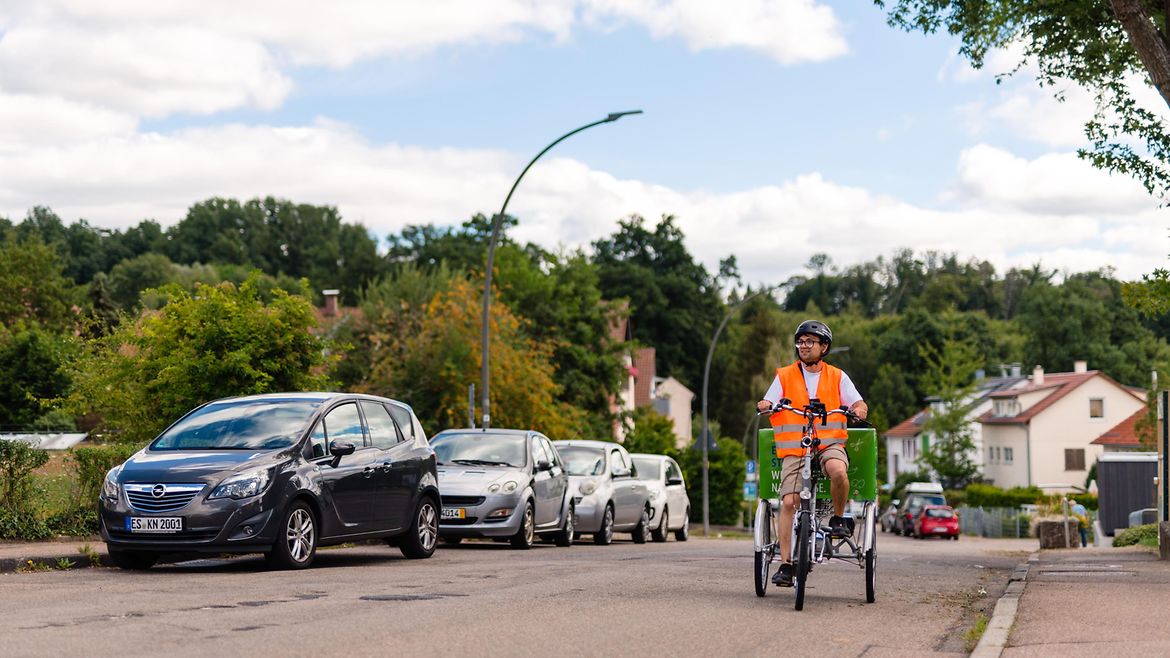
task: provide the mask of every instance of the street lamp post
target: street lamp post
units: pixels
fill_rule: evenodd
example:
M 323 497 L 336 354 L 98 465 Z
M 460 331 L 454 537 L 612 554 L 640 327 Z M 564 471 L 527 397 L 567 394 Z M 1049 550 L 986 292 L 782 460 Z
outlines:
M 488 249 L 482 307 L 481 330 L 481 377 L 482 399 L 482 424 L 485 429 L 490 427 L 489 384 L 490 367 L 489 362 L 489 311 L 495 247 L 497 243 L 501 223 L 512 195 L 523 177 L 536 161 L 560 142 L 577 133 L 598 125 L 615 121 L 626 115 L 641 114 L 641 110 L 609 113 L 606 118 L 577 128 L 563 135 L 552 142 L 537 154 L 519 174 L 506 197 L 499 213 L 493 218 L 492 229 Z
M 725 315 L 711 340 L 705 362 L 702 389 L 702 428 L 700 438 L 702 445 L 702 461 L 701 465 L 702 481 L 703 531 L 704 536 L 709 535 L 709 482 L 708 435 L 709 431 L 708 412 L 708 391 L 709 371 L 716 343 L 726 325 L 733 315 L 749 301 L 758 296 L 771 291 L 779 286 L 769 286 L 743 298 Z

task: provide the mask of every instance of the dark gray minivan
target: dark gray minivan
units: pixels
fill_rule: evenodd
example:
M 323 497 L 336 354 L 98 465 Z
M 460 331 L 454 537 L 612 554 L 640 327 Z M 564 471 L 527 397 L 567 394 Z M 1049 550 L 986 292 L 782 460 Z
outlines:
M 125 569 L 147 569 L 165 554 L 193 552 L 214 553 L 264 552 L 271 567 L 302 569 L 311 563 L 318 546 L 382 537 L 409 558 L 429 558 L 437 544 L 440 503 L 435 457 L 414 411 L 401 402 L 374 396 L 338 393 L 285 393 L 229 398 L 206 403 L 180 418 L 146 447 L 107 473 L 100 496 L 101 533 L 113 563 Z

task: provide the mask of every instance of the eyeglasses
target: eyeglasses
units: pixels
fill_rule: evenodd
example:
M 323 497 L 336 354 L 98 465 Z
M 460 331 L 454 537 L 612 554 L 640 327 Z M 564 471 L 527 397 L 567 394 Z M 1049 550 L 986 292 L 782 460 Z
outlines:
M 813 339 L 806 339 L 802 340 L 795 341 L 795 347 L 809 347 L 822 344 L 821 340 Z

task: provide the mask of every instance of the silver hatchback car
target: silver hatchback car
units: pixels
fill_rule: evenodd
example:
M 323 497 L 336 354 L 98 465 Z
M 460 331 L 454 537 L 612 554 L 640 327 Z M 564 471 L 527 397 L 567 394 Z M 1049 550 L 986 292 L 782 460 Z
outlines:
M 645 543 L 650 539 L 651 509 L 650 493 L 646 483 L 638 478 L 636 468 L 625 448 L 619 444 L 605 441 L 574 440 L 553 442 L 567 467 L 576 513 L 576 529 L 578 533 L 592 534 L 594 544 L 605 545 L 611 543 L 615 532 L 630 532 L 635 543 Z
M 438 461 L 438 482 L 442 505 L 439 534 L 445 543 L 456 544 L 467 537 L 486 537 L 510 542 L 514 548 L 530 549 L 537 536 L 554 540 L 559 546 L 571 546 L 575 533 L 573 500 L 569 492 L 569 482 L 562 459 L 547 437 L 533 430 L 486 429 L 448 429 L 434 436 L 430 442 Z
M 651 454 L 636 453 L 631 455 L 639 478 L 645 482 L 649 488 L 651 497 L 652 511 L 651 519 L 653 528 L 651 534 L 654 542 L 665 542 L 672 531 L 678 541 L 686 541 L 689 536 L 690 501 L 686 489 L 681 468 L 675 460 L 668 456 Z

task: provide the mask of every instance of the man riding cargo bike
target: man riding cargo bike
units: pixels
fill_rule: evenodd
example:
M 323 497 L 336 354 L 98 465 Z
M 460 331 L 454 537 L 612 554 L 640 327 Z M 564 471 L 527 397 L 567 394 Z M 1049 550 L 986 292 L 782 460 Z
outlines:
M 797 586 L 797 609 L 802 609 L 805 580 L 812 564 L 833 558 L 854 560 L 867 571 L 867 601 L 873 601 L 874 528 L 876 524 L 875 461 L 876 445 L 872 430 L 853 430 L 861 436 L 850 436 L 846 420 L 864 421 L 869 409 L 847 374 L 822 360 L 832 347 L 832 331 L 822 322 L 810 320 L 801 323 L 794 334 L 797 361 L 778 370 L 769 390 L 757 404 L 757 412 L 769 415 L 771 429 L 760 431 L 761 473 L 769 476 L 769 492 L 761 488 L 756 527 L 756 593 L 762 596 L 767 584 L 767 566 L 778 552 L 780 565 L 771 582 L 783 587 Z M 863 501 L 865 524 L 854 542 L 854 522 L 845 512 L 850 498 L 850 457 L 845 448 L 848 439 L 852 448 L 865 453 L 854 492 L 854 500 Z M 821 526 L 821 511 L 828 512 L 817 504 L 817 484 L 822 477 L 828 478 L 832 512 L 826 527 Z M 779 498 L 778 523 L 774 523 L 775 507 L 770 498 Z M 766 454 L 777 471 L 765 471 Z M 794 547 L 798 560 L 793 563 Z M 797 532 L 792 531 L 797 518 Z

